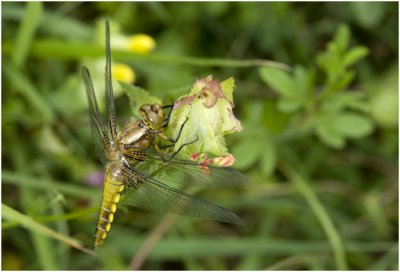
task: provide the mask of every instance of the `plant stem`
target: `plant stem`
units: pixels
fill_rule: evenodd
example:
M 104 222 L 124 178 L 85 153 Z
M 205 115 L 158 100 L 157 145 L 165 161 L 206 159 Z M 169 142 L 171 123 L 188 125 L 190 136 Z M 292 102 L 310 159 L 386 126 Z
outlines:
M 283 162 L 279 166 L 281 171 L 290 179 L 293 184 L 301 194 L 309 205 L 313 211 L 320 223 L 328 238 L 332 248 L 335 258 L 336 265 L 338 270 L 347 270 L 347 263 L 343 244 L 340 236 L 332 221 L 327 212 L 311 188 L 302 176 L 287 164 Z

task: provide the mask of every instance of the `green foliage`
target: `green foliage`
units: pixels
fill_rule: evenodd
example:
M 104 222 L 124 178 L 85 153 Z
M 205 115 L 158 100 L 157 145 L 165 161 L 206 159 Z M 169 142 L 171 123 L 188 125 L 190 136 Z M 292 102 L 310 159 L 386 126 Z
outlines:
M 294 112 L 306 106 L 307 101 L 310 99 L 309 95 L 313 86 L 313 79 L 314 77 L 312 72 L 307 72 L 301 67 L 296 67 L 293 76 L 288 72 L 267 67 L 262 67 L 264 68 L 260 68 L 260 75 L 264 82 L 265 82 L 281 96 L 280 100 L 277 104 L 278 109 L 283 112 Z
M 318 54 L 316 62 L 327 77 L 323 86 L 317 88 L 315 80 L 315 73 L 313 68 L 309 69 L 300 66 L 296 67 L 292 73 L 267 67 L 260 68 L 260 76 L 265 83 L 280 95 L 276 106 L 281 112 L 296 113 L 293 118 L 308 118 L 303 126 L 310 126 L 323 143 L 333 148 L 344 148 L 347 138 L 357 139 L 369 135 L 373 129 L 373 124 L 366 114 L 368 110 L 364 95 L 358 92 L 351 92 L 346 90 L 353 80 L 355 73 L 348 69 L 368 54 L 366 47 L 360 46 L 349 48 L 350 40 L 350 31 L 347 26 L 341 25 L 336 32 L 333 41 L 329 42 L 326 51 Z
M 85 270 L 128 269 L 133 259 L 142 258 L 141 269 L 156 270 L 336 270 L 398 270 L 398 34 L 398 3 L 394 2 L 195 2 L 191 3 L 121 2 L 2 2 L 2 202 L 2 268 L 12 270 Z M 249 184 L 243 187 L 197 190 L 198 194 L 239 214 L 247 224 L 242 228 L 208 220 L 180 217 L 168 225 L 160 215 L 134 209 L 122 209 L 117 212 L 107 243 L 96 257 L 83 252 L 91 243 L 101 195 L 101 177 L 104 167 L 97 159 L 91 136 L 86 97 L 80 71 L 83 64 L 90 69 L 101 111 L 104 107 L 104 17 L 111 20 L 112 63 L 124 63 L 135 71 L 137 81 L 132 84 L 114 84 L 119 122 L 135 116 L 143 102 L 169 104 L 200 92 L 192 84 L 212 74 L 214 79 L 228 79 L 218 83 L 224 95 L 224 103 L 208 109 L 199 106 L 181 107 L 180 115 L 170 121 L 172 131 L 189 115 L 192 129 L 184 137 L 189 140 L 203 128 L 210 133 L 208 140 L 197 147 L 235 155 L 235 167 L 249 177 Z M 129 52 L 117 46 L 121 38 L 139 33 L 150 35 L 156 42 L 155 50 L 146 55 Z M 222 112 L 228 104 L 243 130 L 217 138 L 213 125 L 222 126 L 215 117 L 231 122 Z
M 385 8 L 384 4 L 379 2 L 370 3 L 362 2 L 355 2 L 351 3 L 351 5 L 352 10 L 353 9 L 355 17 L 359 24 L 368 29 L 369 28 L 376 27 L 382 19 L 383 15 L 384 17 Z
M 333 40 L 327 44 L 327 50 L 324 52 L 319 54 L 317 58 L 317 63 L 321 69 L 325 72 L 327 78 L 325 83 L 326 85 L 326 91 L 329 93 L 343 90 L 351 83 L 354 77 L 354 72 L 348 70 L 349 67 L 364 57 L 368 54 L 368 48 L 361 46 L 357 46 L 353 48 L 349 49 L 350 37 L 350 31 L 347 26 L 343 25 L 338 28 L 338 29 Z
M 374 119 L 378 126 L 391 129 L 396 129 L 398 126 L 398 104 L 399 100 L 398 85 L 398 68 L 396 67 L 390 69 L 388 73 L 381 78 L 377 78 L 376 81 L 371 84 L 368 84 L 367 88 L 371 93 L 371 97 L 369 105 L 370 110 L 372 118 Z
M 353 113 L 348 113 L 324 112 L 317 115 L 315 119 L 316 125 L 316 132 L 322 141 L 328 145 L 334 147 L 343 147 L 345 144 L 345 138 L 360 138 L 371 133 L 372 129 L 371 124 L 368 119 L 365 118 L 361 115 Z

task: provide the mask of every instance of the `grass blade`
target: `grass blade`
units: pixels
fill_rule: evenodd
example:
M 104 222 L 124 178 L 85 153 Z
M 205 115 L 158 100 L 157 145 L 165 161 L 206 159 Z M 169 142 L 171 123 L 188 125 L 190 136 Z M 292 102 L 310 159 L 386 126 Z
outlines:
M 67 194 L 77 197 L 83 197 L 87 198 L 92 197 L 94 198 L 98 196 L 98 192 L 94 189 L 81 186 L 68 184 L 57 181 L 21 174 L 18 174 L 10 171 L 4 170 L 2 173 L 2 179 L 3 183 L 14 184 L 14 185 L 23 186 L 29 188 L 43 189 L 46 190 L 50 188 L 53 188 Z
M 343 244 L 341 238 L 332 221 L 322 204 L 319 200 L 316 195 L 301 175 L 294 170 L 285 163 L 282 163 L 280 168 L 283 172 L 291 181 L 294 185 L 299 191 L 305 199 L 315 214 L 327 236 L 331 244 L 335 258 L 337 269 L 342 270 L 347 270 L 347 263 Z
M 283 63 L 268 60 L 260 59 L 239 60 L 233 59 L 207 58 L 155 53 L 143 55 L 121 50 L 112 50 L 113 60 L 116 61 L 125 61 L 129 62 L 146 61 L 158 63 L 170 63 L 186 65 L 213 67 L 230 67 L 243 68 L 257 66 L 266 66 L 286 70 L 292 70 L 289 66 Z M 42 40 L 33 43 L 31 52 L 33 56 L 41 58 L 57 58 L 65 60 L 80 60 L 84 58 L 98 58 L 104 56 L 104 49 L 102 46 L 85 43 L 74 42 L 66 43 L 62 41 L 52 40 Z M 3 47 L 3 53 L 8 54 L 12 49 L 12 44 L 6 42 Z
M 48 104 L 41 95 L 39 91 L 25 75 L 18 69 L 9 65 L 5 65 L 3 68 L 6 77 L 19 93 L 24 96 L 28 103 L 30 103 L 36 110 L 42 114 L 44 119 L 48 122 L 52 122 L 54 119 L 53 111 Z
M 46 236 L 60 241 L 72 247 L 89 254 L 93 255 L 94 253 L 93 251 L 83 247 L 80 242 L 76 240 L 64 235 L 57 232 L 35 221 L 31 218 L 21 213 L 2 203 L 2 218 L 9 220 L 17 221 L 21 223 L 24 227 L 31 230 Z
M 13 63 L 18 67 L 22 67 L 24 64 L 28 55 L 29 50 L 37 27 L 40 21 L 42 12 L 42 2 L 28 2 L 26 5 L 26 11 L 18 31 L 12 56 Z

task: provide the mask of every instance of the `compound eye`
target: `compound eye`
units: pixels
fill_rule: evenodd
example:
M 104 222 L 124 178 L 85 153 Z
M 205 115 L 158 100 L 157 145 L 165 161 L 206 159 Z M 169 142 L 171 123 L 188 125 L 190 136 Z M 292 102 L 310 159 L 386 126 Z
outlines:
M 149 112 L 148 112 L 147 116 L 149 121 L 153 123 L 156 118 L 157 120 L 157 116 L 156 112 L 151 112 L 153 111 Z
M 153 128 L 158 129 L 161 127 L 163 120 L 163 118 L 159 116 L 156 112 L 149 112 L 148 115 L 148 121 L 149 119 L 153 126 Z
M 152 106 L 149 104 L 143 104 L 140 108 L 139 112 L 140 111 L 146 112 L 150 110 L 151 110 Z

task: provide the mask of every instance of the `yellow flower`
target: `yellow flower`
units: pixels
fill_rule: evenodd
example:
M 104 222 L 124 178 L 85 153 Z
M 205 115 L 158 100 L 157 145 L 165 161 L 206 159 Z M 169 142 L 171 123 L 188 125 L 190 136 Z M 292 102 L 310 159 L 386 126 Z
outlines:
M 124 83 L 131 84 L 135 81 L 136 77 L 136 75 L 133 69 L 127 65 L 126 64 L 118 63 L 114 63 L 112 69 L 112 75 L 113 79 L 124 82 Z
M 128 38 L 128 46 L 127 46 L 129 51 L 142 54 L 147 54 L 152 50 L 153 50 L 156 45 L 156 43 L 154 39 L 150 36 L 145 34 L 137 34 Z

